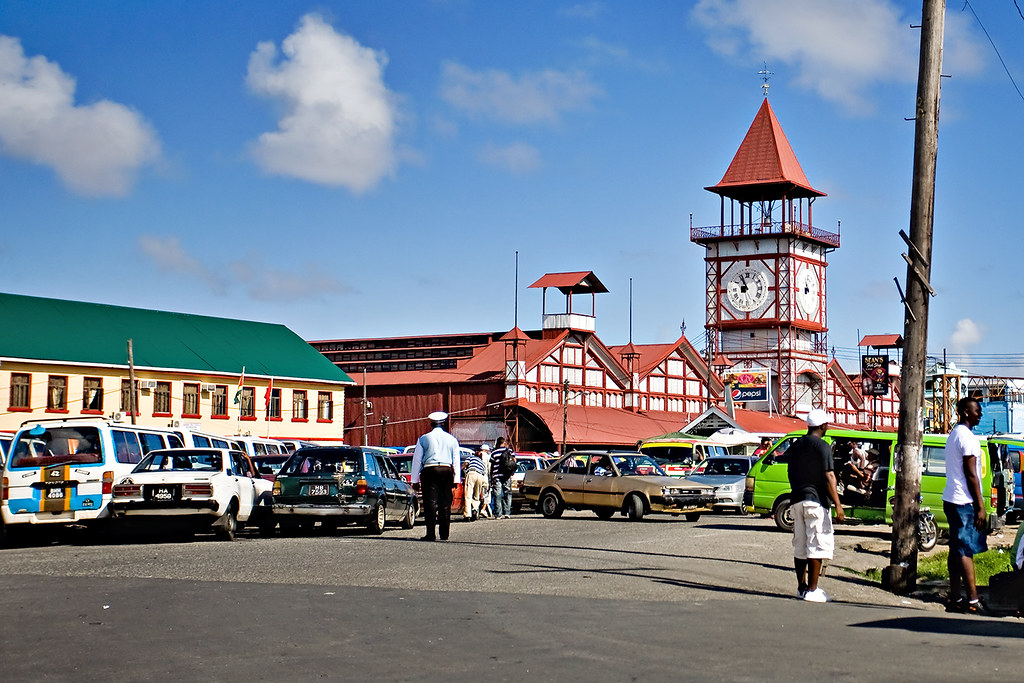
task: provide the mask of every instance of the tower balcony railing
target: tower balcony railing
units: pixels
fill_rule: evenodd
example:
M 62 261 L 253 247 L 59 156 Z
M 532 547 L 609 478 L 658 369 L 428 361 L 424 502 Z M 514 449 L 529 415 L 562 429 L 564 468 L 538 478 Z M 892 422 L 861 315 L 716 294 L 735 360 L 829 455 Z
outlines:
M 840 235 L 823 230 L 804 223 L 788 221 L 784 222 L 758 222 L 750 224 L 736 224 L 691 228 L 691 241 L 696 242 L 753 237 L 793 235 L 805 237 L 838 248 L 840 244 Z
M 548 330 L 563 330 L 567 329 L 590 332 L 594 332 L 596 328 L 594 316 L 575 313 L 557 313 L 543 315 L 543 329 Z

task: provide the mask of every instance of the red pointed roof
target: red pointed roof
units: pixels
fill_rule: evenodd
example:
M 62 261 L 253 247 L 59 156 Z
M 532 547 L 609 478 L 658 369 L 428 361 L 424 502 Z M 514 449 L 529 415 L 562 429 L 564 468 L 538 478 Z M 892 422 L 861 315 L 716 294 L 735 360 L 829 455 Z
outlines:
M 515 325 L 514 328 L 501 337 L 498 341 L 527 341 L 531 339 L 522 329 Z
M 704 188 L 720 195 L 743 201 L 758 201 L 764 199 L 814 197 L 826 195 L 811 186 L 767 99 L 765 99 L 724 176 L 717 185 Z

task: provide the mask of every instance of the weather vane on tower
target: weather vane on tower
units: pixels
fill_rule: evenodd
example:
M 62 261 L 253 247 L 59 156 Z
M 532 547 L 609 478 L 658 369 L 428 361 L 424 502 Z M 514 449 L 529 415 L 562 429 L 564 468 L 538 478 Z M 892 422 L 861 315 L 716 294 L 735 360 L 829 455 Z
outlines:
M 770 87 L 770 79 L 774 72 L 769 71 L 766 61 L 765 63 L 764 61 L 762 70 L 757 73 L 761 78 L 763 82 L 762 87 L 763 91 L 763 95 L 766 99 L 768 96 L 768 90 Z

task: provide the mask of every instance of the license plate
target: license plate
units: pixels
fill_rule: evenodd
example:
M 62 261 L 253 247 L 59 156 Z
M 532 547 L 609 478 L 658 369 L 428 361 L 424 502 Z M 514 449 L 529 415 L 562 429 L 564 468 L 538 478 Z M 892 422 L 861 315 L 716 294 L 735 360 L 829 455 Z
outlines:
M 329 494 L 329 486 L 326 484 L 313 484 L 308 487 L 308 495 L 315 496 L 324 496 Z
M 63 499 L 65 496 L 65 490 L 62 488 L 52 488 L 48 490 L 46 495 L 47 499 Z
M 169 501 L 173 500 L 173 494 L 171 489 L 167 488 L 158 488 L 154 490 L 153 496 L 154 500 L 163 501 Z

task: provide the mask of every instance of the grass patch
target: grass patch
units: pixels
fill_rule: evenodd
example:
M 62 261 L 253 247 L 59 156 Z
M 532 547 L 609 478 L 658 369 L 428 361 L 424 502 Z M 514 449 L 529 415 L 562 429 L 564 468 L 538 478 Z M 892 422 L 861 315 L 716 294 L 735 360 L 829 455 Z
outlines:
M 1004 548 L 993 548 L 974 557 L 976 584 L 980 586 L 987 586 L 992 575 L 1011 570 L 1010 554 Z M 948 551 L 942 551 L 919 560 L 918 567 L 918 580 L 949 580 L 947 565 Z

